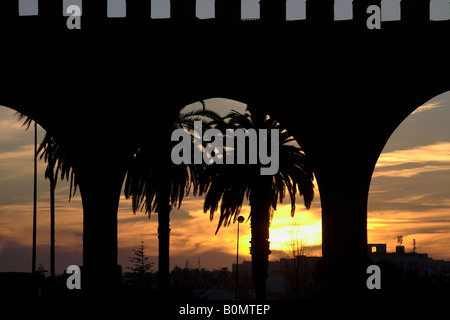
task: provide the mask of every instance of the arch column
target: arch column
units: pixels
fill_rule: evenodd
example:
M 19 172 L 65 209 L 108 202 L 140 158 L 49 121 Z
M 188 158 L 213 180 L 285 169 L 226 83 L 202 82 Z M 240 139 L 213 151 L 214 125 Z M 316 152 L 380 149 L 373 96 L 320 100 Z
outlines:
M 343 299 L 362 298 L 367 292 L 366 284 L 367 276 L 366 272 L 367 264 L 367 211 L 368 197 L 371 179 L 378 157 L 381 152 L 390 132 L 395 126 L 391 124 L 387 125 L 387 121 L 381 122 L 382 118 L 376 115 L 366 119 L 356 118 L 352 114 L 352 110 L 339 109 L 329 110 L 327 114 L 320 117 L 314 113 L 315 109 L 310 108 L 310 114 L 299 115 L 298 119 L 318 119 L 314 121 L 303 121 L 297 125 L 296 137 L 306 154 L 310 158 L 319 189 L 322 214 L 322 254 L 323 258 L 319 265 L 318 275 L 323 285 L 325 297 L 332 299 Z M 338 102 L 326 101 L 327 105 L 342 105 L 351 106 L 353 102 L 349 99 L 344 103 L 337 99 Z M 338 95 L 334 93 L 329 95 L 335 99 Z
M 83 257 L 82 284 L 88 295 L 105 294 L 112 294 L 117 291 L 121 280 L 121 268 L 117 262 L 118 243 L 117 230 L 117 215 L 121 189 L 125 173 L 125 169 L 118 163 L 108 163 L 107 165 L 87 163 L 82 161 L 77 167 L 77 177 L 82 198 L 83 214 Z
M 132 154 L 129 145 L 133 144 L 130 135 L 132 130 L 125 125 L 119 127 L 119 121 L 112 115 L 102 111 L 100 106 L 98 113 L 91 111 L 90 118 L 74 123 L 83 123 L 83 126 L 77 126 L 78 130 L 76 135 L 71 134 L 76 128 L 65 128 L 66 140 L 67 151 L 71 159 L 82 200 L 83 216 L 83 266 L 81 271 L 82 293 L 91 298 L 99 296 L 108 296 L 112 298 L 117 294 L 121 281 L 121 268 L 118 264 L 118 210 L 122 185 L 125 177 L 127 157 Z M 90 101 L 93 105 L 102 106 L 100 99 L 93 96 Z M 117 110 L 117 105 L 111 103 L 112 110 Z M 82 111 L 78 116 L 83 116 Z M 108 105 L 108 100 L 104 105 Z
M 357 162 L 347 155 L 344 161 L 331 161 L 327 163 L 321 163 L 316 170 L 316 177 L 320 192 L 322 211 L 322 245 L 323 261 L 320 271 L 324 285 L 325 294 L 330 297 L 352 298 L 361 296 L 365 291 L 365 273 L 367 265 L 367 210 L 368 196 L 371 177 L 376 161 L 376 157 L 361 159 Z

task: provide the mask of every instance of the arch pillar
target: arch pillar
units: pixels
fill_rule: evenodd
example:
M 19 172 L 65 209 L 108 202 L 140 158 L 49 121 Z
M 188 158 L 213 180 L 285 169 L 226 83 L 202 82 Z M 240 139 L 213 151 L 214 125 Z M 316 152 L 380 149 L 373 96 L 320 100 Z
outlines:
M 76 172 L 82 200 L 83 214 L 83 267 L 82 274 L 83 288 L 88 295 L 107 294 L 112 294 L 118 290 L 121 279 L 121 269 L 117 261 L 118 246 L 117 225 L 117 216 L 121 189 L 125 174 L 125 168 L 119 163 L 112 162 L 105 165 L 104 163 L 96 164 L 82 161 L 77 164 Z
M 376 157 L 359 158 L 357 163 L 350 156 L 342 161 L 330 161 L 326 163 L 320 163 L 316 170 L 316 177 L 320 192 L 322 212 L 322 246 L 323 260 L 319 271 L 323 281 L 325 293 L 328 297 L 354 298 L 361 297 L 365 290 L 365 273 L 367 265 L 367 210 L 368 196 L 371 177 L 376 161 Z
M 83 123 L 83 126 L 77 126 L 77 134 L 72 134 L 75 128 L 65 128 L 62 137 L 70 157 L 81 196 L 83 212 L 83 264 L 81 272 L 82 294 L 86 295 L 89 299 L 101 296 L 113 298 L 117 296 L 121 282 L 121 268 L 118 264 L 118 210 L 122 186 L 125 177 L 127 160 L 132 153 L 133 140 L 132 136 L 133 131 L 125 125 L 119 127 L 120 122 L 112 115 L 104 114 L 91 112 L 91 117 L 77 123 Z M 91 97 L 92 105 L 102 106 L 101 101 Z M 112 110 L 117 110 L 117 105 L 110 103 Z M 127 123 L 126 117 L 122 117 L 125 123 Z M 83 113 L 76 115 L 82 117 Z M 108 105 L 108 100 L 104 105 Z

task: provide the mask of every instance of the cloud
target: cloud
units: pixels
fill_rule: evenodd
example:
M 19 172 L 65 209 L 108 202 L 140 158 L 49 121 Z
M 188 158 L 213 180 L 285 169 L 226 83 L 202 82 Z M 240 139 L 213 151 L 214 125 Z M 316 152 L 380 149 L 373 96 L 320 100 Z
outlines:
M 412 115 L 416 114 L 433 109 L 438 108 L 443 106 L 443 104 L 440 100 L 439 102 L 434 102 L 425 104 L 418 108 L 413 112 L 410 114 Z
M 383 153 L 379 158 L 372 177 L 375 179 L 384 178 L 411 178 L 423 174 L 438 173 L 442 174 L 447 171 L 450 171 L 450 142 L 441 142 L 443 141 L 431 144 Z
M 30 145 L 20 146 L 13 150 L 1 153 L 0 154 L 0 182 L 9 180 L 16 179 L 21 176 L 31 173 L 33 170 L 33 160 L 34 146 Z
M 22 246 L 30 246 L 32 238 L 32 217 L 33 207 L 31 197 L 28 202 L 7 204 L 0 205 L 0 251 L 12 243 Z M 56 227 L 55 234 L 57 245 L 64 250 L 71 250 L 82 247 L 82 226 L 83 222 L 81 201 L 79 197 L 70 202 L 64 201 L 56 201 L 55 224 Z M 37 240 L 39 245 L 50 245 L 50 221 L 49 202 L 48 195 L 42 196 L 38 198 L 37 209 Z
M 369 198 L 368 223 L 368 243 L 387 243 L 389 253 L 395 250 L 397 235 L 403 235 L 406 251 L 410 253 L 413 249 L 412 241 L 416 240 L 417 252 L 428 253 L 433 259 L 450 259 L 450 217 L 449 213 L 450 205 L 450 196 L 447 191 L 450 179 L 450 142 L 446 141 L 444 135 L 435 135 L 422 145 L 412 145 L 412 143 L 424 142 L 418 132 L 411 128 L 402 138 L 399 145 L 408 145 L 410 147 L 383 153 L 379 158 L 373 176 Z M 418 109 L 415 113 L 419 113 L 440 107 L 441 103 L 429 103 Z M 426 127 L 424 124 L 426 131 L 421 134 L 426 137 L 434 127 Z M 415 127 L 420 124 L 414 122 Z M 406 144 L 407 138 L 410 143 Z
M 450 165 L 428 165 L 426 166 L 413 168 L 382 171 L 378 171 L 374 172 L 373 177 L 380 177 L 384 176 L 387 177 L 408 178 L 424 173 L 439 171 L 446 171 L 450 170 Z
M 418 195 L 409 195 L 405 197 L 398 198 L 391 200 L 386 200 L 386 202 L 395 203 L 409 203 L 419 201 L 421 201 L 428 196 L 430 195 L 428 194 L 422 194 Z
M 376 168 L 380 168 L 389 166 L 404 165 L 407 163 L 418 163 L 433 162 L 446 163 L 450 164 L 450 142 L 437 142 L 427 145 L 414 147 L 412 148 L 402 150 L 398 150 L 381 154 L 379 158 L 377 163 Z
M 34 140 L 34 131 L 31 127 L 28 131 L 24 125 L 22 127 L 23 121 L 19 121 L 15 111 L 11 109 L 4 107 L 0 106 L 0 152 L 7 151 L 20 145 L 32 144 Z M 38 125 L 38 142 L 45 135 L 45 131 Z

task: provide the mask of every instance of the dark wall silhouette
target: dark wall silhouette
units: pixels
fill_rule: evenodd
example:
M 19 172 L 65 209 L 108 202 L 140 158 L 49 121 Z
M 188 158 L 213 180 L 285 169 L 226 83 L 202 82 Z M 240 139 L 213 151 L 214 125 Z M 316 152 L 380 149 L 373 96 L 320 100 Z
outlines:
M 170 10 L 170 15 L 172 19 L 177 20 L 192 20 L 196 18 L 196 1 L 194 0 L 169 0 L 171 1 Z
M 419 22 L 424 23 L 430 20 L 430 0 L 402 0 L 400 4 L 401 12 L 401 19 L 406 22 Z
M 151 16 L 151 1 L 131 0 L 127 0 L 126 3 L 126 16 L 131 19 L 137 19 L 142 17 L 146 15 Z
M 333 21 L 334 19 L 334 0 L 326 0 L 322 1 L 312 0 L 306 0 L 306 19 L 312 21 L 321 23 Z
M 236 22 L 241 20 L 241 0 L 215 0 L 215 19 L 225 21 L 232 21 Z
M 266 21 L 285 21 L 286 19 L 286 0 L 260 0 L 260 16 L 261 20 Z

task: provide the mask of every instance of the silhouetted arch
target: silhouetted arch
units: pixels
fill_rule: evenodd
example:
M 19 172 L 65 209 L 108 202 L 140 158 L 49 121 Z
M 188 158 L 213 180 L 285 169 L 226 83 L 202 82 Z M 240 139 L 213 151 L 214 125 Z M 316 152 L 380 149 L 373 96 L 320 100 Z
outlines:
M 433 79 L 431 84 L 424 84 L 424 87 L 414 92 L 414 95 L 406 96 L 405 99 L 407 101 L 398 111 L 400 113 L 392 118 L 392 126 L 388 127 L 391 131 L 389 136 L 395 132 L 395 131 L 408 116 L 415 112 L 415 110 L 419 108 L 434 98 L 446 92 L 450 91 L 450 85 L 445 83 L 439 79 Z M 415 90 L 412 87 L 411 90 Z

